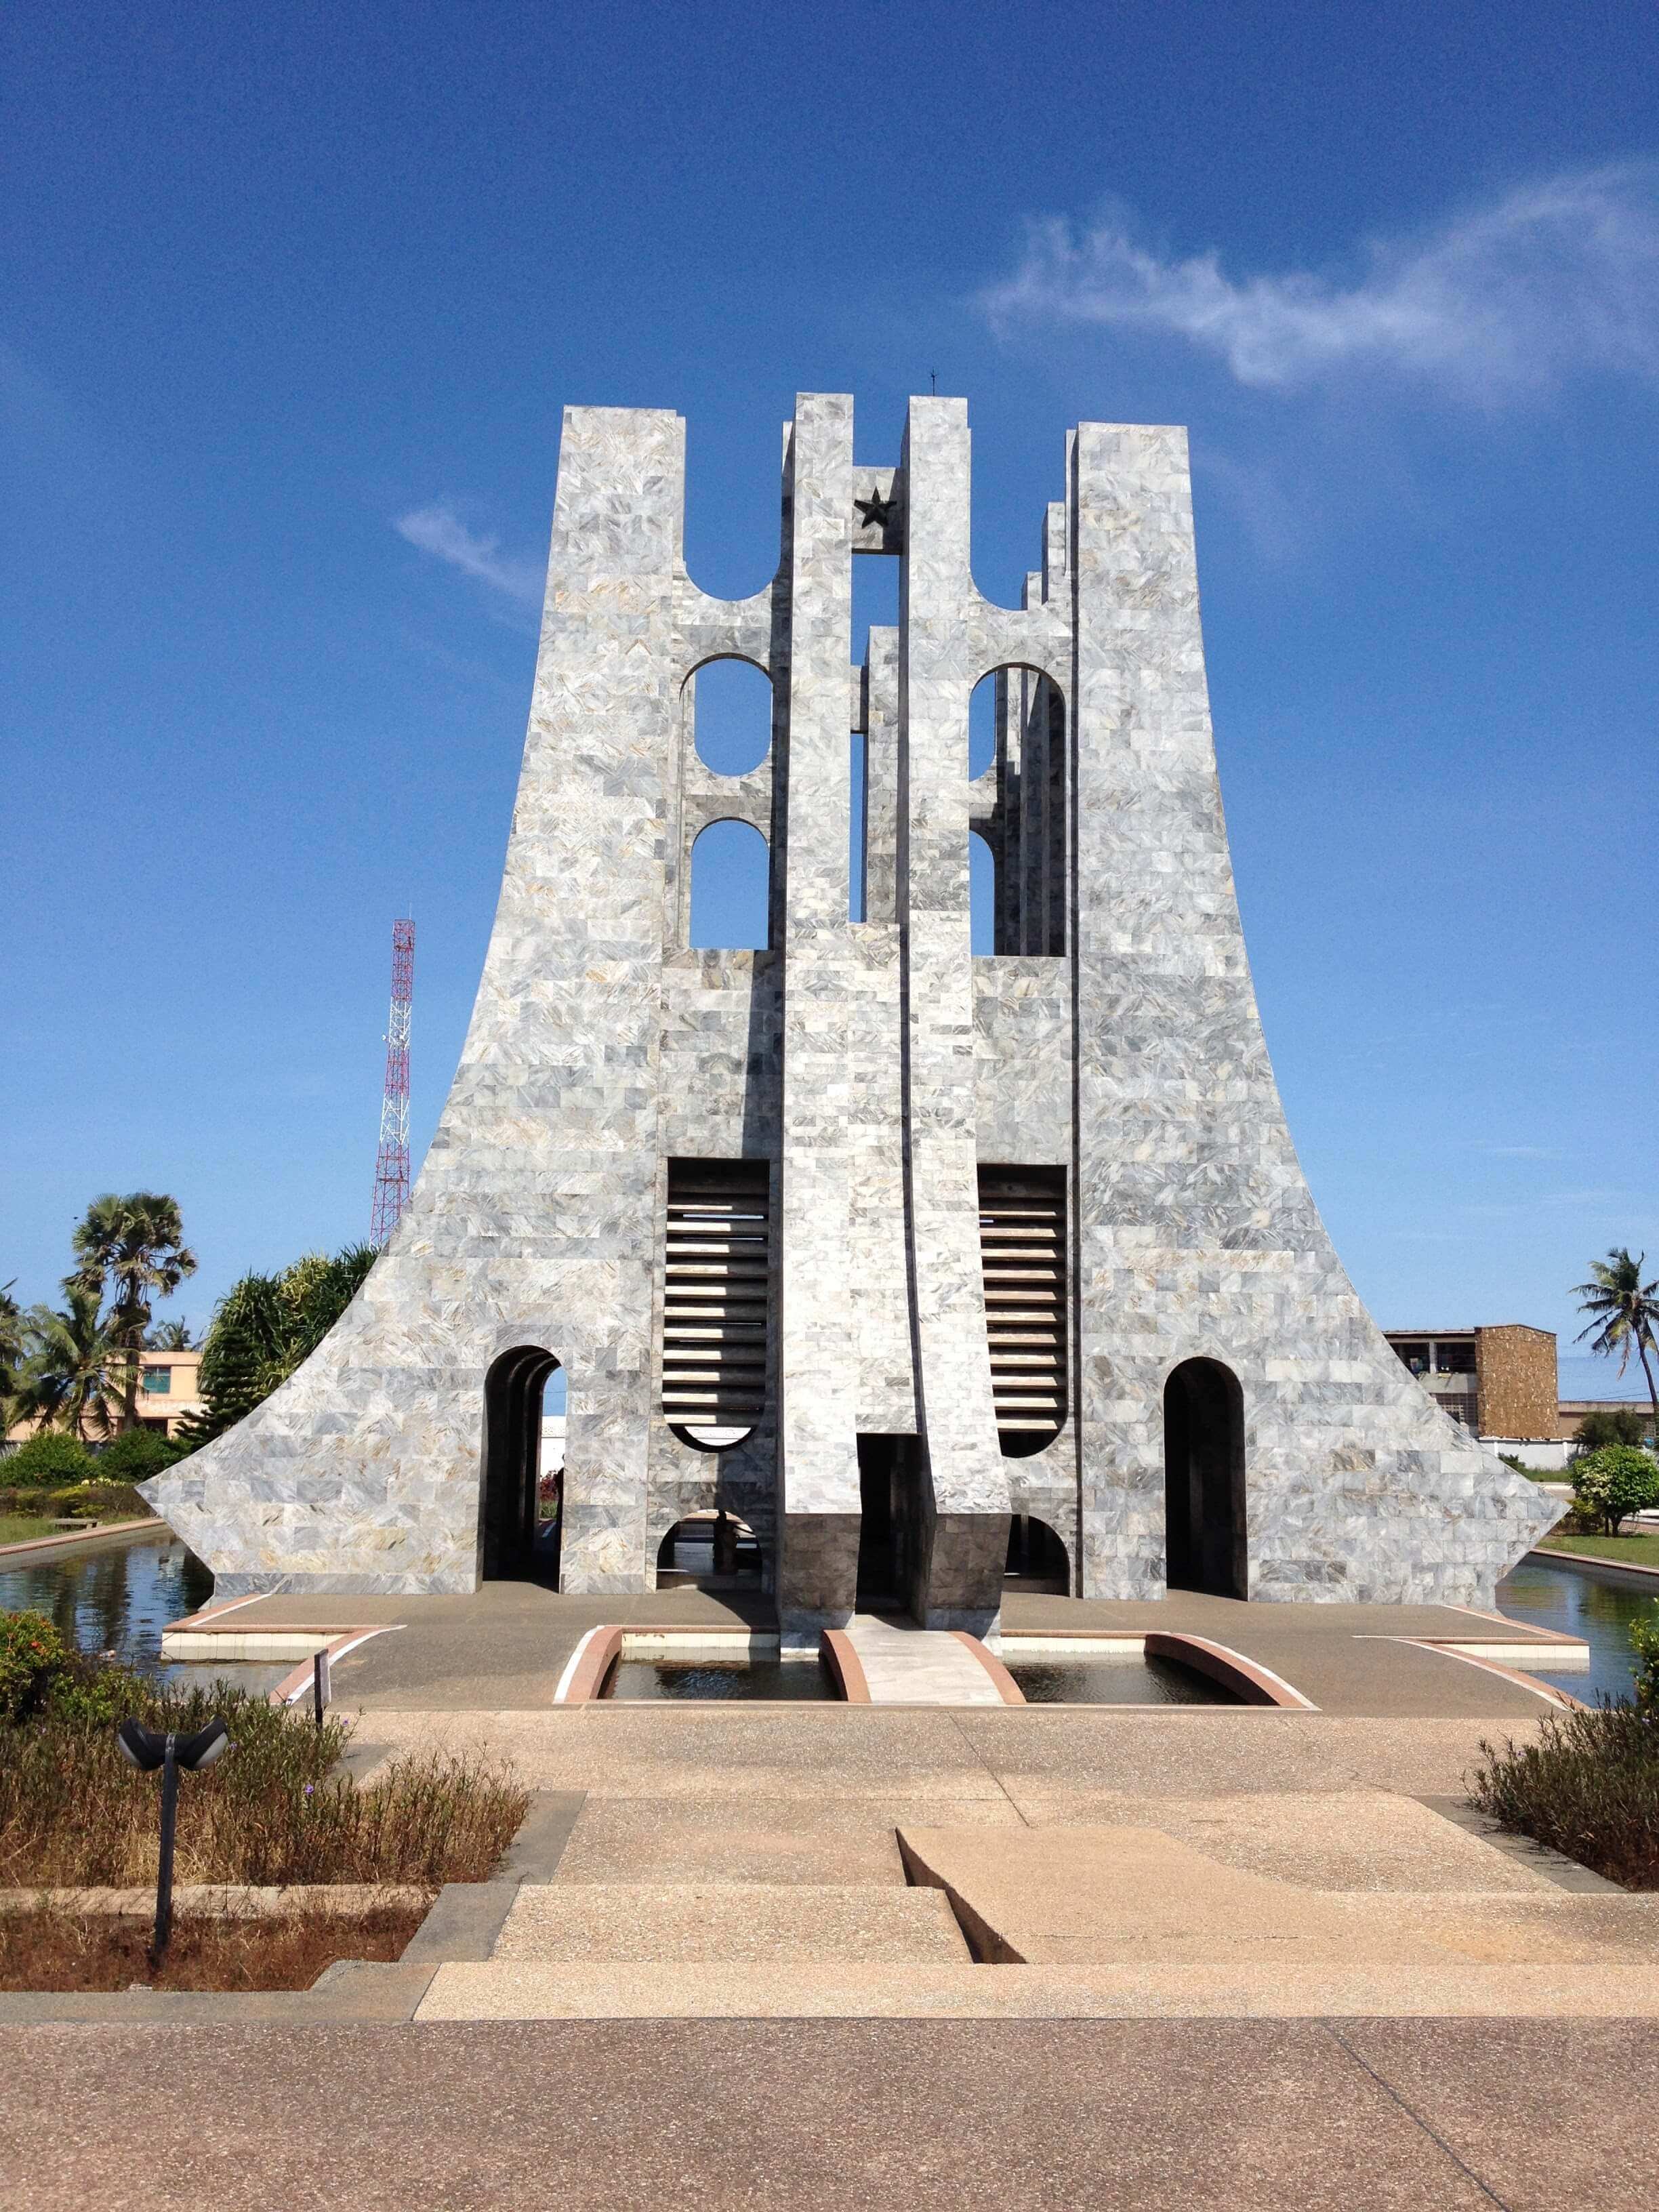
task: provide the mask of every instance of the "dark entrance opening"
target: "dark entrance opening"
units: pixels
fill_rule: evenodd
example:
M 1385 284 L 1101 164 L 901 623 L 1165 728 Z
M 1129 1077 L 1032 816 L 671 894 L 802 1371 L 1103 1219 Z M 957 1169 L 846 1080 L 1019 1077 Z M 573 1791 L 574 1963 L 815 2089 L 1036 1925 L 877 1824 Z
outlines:
M 561 1363 L 541 1346 L 518 1346 L 499 1356 L 485 1377 L 483 1476 L 481 1498 L 481 1572 L 485 1578 L 529 1579 L 557 1588 L 563 1474 L 550 1469 L 550 1483 L 543 1486 L 541 1460 L 543 1396 L 546 1383 Z
M 1005 1583 L 1029 1594 L 1070 1595 L 1069 1564 L 1065 1542 L 1050 1525 L 1030 1514 L 1017 1510 L 1011 1514 Z
M 860 1612 L 905 1613 L 908 1607 L 919 1513 L 916 1437 L 904 1435 L 862 1434 L 858 1437 L 861 1514 L 855 1603 Z
M 1170 1586 L 1240 1599 L 1249 1595 L 1243 1393 L 1235 1375 L 1219 1362 L 1200 1357 L 1182 1363 L 1171 1372 L 1164 1389 L 1167 1581 Z

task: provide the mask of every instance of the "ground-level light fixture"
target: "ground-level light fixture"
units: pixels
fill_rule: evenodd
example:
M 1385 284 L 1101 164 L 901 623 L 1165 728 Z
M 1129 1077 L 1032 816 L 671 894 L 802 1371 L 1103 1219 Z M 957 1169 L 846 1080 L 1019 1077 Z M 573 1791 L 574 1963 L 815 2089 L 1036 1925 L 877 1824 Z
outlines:
M 211 1765 L 229 1746 L 226 1723 L 216 1717 L 197 1733 L 185 1736 L 152 1730 L 131 1717 L 118 1724 L 116 1733 L 120 1752 L 134 1767 L 143 1771 L 161 1771 L 161 1831 L 155 1928 L 151 1949 L 152 1960 L 158 1965 L 171 1936 L 173 1867 L 179 1770 L 199 1771 Z

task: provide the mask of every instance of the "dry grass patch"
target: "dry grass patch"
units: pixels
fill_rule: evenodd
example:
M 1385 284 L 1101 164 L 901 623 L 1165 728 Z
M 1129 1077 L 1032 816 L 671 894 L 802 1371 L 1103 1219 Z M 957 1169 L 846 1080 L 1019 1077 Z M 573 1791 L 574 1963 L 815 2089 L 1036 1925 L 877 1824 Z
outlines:
M 327 1967 L 339 1960 L 397 1960 L 425 1915 L 424 1905 L 380 1906 L 356 1918 L 318 1908 L 260 1919 L 192 1917 L 176 1923 L 159 1972 L 148 1955 L 152 1924 L 147 1920 L 47 1911 L 0 1916 L 0 1989 L 8 1991 L 121 1991 L 136 1984 L 162 1990 L 228 1991 L 307 1990 Z

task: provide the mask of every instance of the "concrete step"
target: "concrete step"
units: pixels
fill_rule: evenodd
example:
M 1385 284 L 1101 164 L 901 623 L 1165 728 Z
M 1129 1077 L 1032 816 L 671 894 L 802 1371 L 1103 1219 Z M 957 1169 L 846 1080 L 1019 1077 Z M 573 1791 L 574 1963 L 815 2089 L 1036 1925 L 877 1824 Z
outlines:
M 580 1964 L 501 1960 L 440 1966 L 416 2013 L 416 2020 L 866 2018 L 1026 2020 L 1190 2018 L 1659 2018 L 1659 1971 L 1651 1966 L 1485 1966 L 1461 1960 L 1411 1970 L 1362 1965 L 1133 1967 L 999 1966 L 921 1964 L 691 1963 Z
M 1001 1705 L 1002 1692 L 969 1646 L 948 1631 L 927 1631 L 886 1617 L 856 1613 L 842 1632 L 857 1654 L 872 1704 L 965 1705 Z
M 750 1796 L 701 1800 L 625 1797 L 591 1798 L 556 1870 L 559 1883 L 733 1883 L 903 1888 L 907 1881 L 896 1841 L 896 1828 L 908 1820 L 934 1825 L 937 1808 L 854 1800 L 791 1800 Z M 957 1807 L 946 1813 L 953 1825 L 971 1820 L 972 1811 Z
M 785 1963 L 945 1965 L 967 1962 L 970 1956 L 944 1892 L 936 1888 L 716 1883 L 580 1884 L 521 1885 L 491 1954 L 490 1965 L 606 1966 L 660 1964 L 763 1966 Z
M 1227 1864 L 1158 1828 L 1101 1826 L 1000 1831 L 903 1828 L 899 1841 L 912 1880 L 938 1885 L 950 1898 L 977 1959 L 990 1963 L 1213 1969 L 1371 1967 L 1407 1974 L 1447 1967 L 1455 1960 L 1540 1968 L 1633 1965 L 1659 1972 L 1659 1895 L 1578 1894 L 1555 1889 L 1325 1891 Z

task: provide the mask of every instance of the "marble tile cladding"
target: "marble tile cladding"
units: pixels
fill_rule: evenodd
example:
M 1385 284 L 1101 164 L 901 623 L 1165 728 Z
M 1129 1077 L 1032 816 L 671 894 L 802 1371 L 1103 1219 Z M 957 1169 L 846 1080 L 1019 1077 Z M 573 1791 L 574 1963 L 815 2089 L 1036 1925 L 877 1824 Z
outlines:
M 522 1481 L 524 1464 L 484 1438 L 485 1376 L 503 1352 L 541 1346 L 568 1371 L 561 1573 L 570 1591 L 648 1590 L 661 1538 L 683 1515 L 721 1503 L 754 1528 L 791 1638 L 846 1620 L 857 1596 L 860 1434 L 920 1436 L 914 1607 L 929 1625 L 995 1629 L 1010 1508 L 1054 1528 L 1085 1595 L 1155 1596 L 1166 1586 L 1164 1387 L 1188 1358 L 1225 1366 L 1239 1390 L 1249 1589 L 1259 1599 L 1490 1601 L 1494 1582 L 1547 1525 L 1553 1507 L 1442 1414 L 1386 1346 L 1340 1267 L 1295 1157 L 1258 1020 L 1234 893 L 1210 731 L 1184 434 L 1170 428 L 1084 423 L 1067 443 L 1066 499 L 1048 504 L 1020 609 L 987 602 L 970 573 L 969 430 L 961 400 L 913 400 L 898 468 L 854 467 L 851 399 L 802 394 L 786 435 L 778 572 L 763 592 L 728 603 L 702 592 L 683 561 L 684 422 L 668 410 L 572 407 L 564 420 L 541 642 L 498 909 L 461 1061 L 408 1211 L 352 1307 L 313 1358 L 246 1420 L 146 1488 L 155 1505 L 215 1571 L 217 1593 L 469 1590 L 479 1575 L 483 1491 Z M 730 1449 L 696 1450 L 659 1413 L 666 1161 L 769 1161 L 774 1221 L 763 1413 Z M 978 1218 L 977 1162 L 1069 1167 L 1074 1243 L 1066 1287 L 1073 1399 L 1062 1434 L 1030 1460 L 1003 1457 L 993 1404 Z M 772 842 L 772 951 L 689 951 L 687 857 L 698 828 L 726 813 L 757 823 Z M 722 779 L 696 758 L 685 686 L 705 660 L 745 658 L 772 679 L 774 746 L 761 769 Z M 900 561 L 900 626 L 872 629 L 864 671 L 850 669 L 853 557 Z M 967 898 L 970 820 L 1000 860 L 999 957 L 972 958 Z M 969 695 L 1002 669 L 996 763 L 969 786 Z M 849 872 L 849 730 L 864 731 L 866 796 L 862 861 Z

